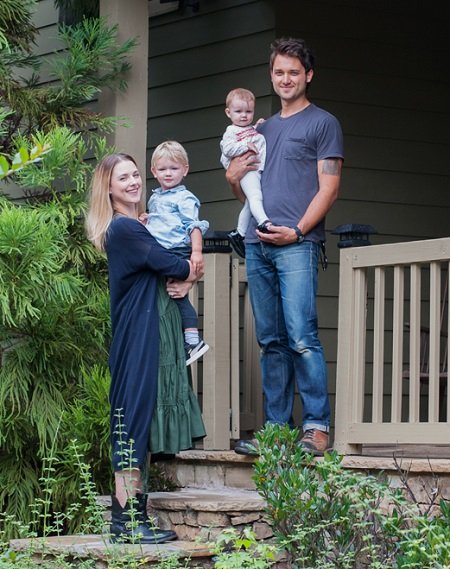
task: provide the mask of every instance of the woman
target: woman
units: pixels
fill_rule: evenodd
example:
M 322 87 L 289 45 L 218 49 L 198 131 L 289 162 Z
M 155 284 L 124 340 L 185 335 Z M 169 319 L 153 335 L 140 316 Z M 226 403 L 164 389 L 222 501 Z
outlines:
M 189 437 L 205 436 L 197 404 L 188 385 L 180 322 L 176 320 L 177 310 L 167 310 L 172 304 L 162 286 L 162 276 L 171 278 L 171 297 L 182 297 L 200 275 L 196 275 L 189 261 L 181 259 L 159 245 L 137 218 L 142 191 L 142 180 L 135 160 L 127 154 L 113 154 L 104 158 L 98 165 L 94 173 L 86 225 L 89 240 L 101 251 L 106 251 L 108 259 L 112 336 L 109 360 L 111 375 L 111 387 L 110 392 L 112 461 L 115 474 L 115 494 L 112 498 L 112 510 L 111 539 L 133 540 L 143 543 L 162 543 L 176 538 L 175 532 L 156 529 L 146 522 L 146 497 L 142 492 L 142 472 L 149 460 L 150 445 L 156 445 L 155 452 L 176 452 L 191 445 L 192 439 L 186 445 L 186 431 Z M 165 310 L 162 346 L 165 350 L 162 375 L 158 384 L 158 371 L 160 363 L 160 314 L 157 310 Z M 154 414 L 158 390 L 160 394 L 178 390 L 171 398 L 177 403 L 165 409 L 163 400 Z M 181 354 L 178 360 L 172 352 L 172 365 L 168 367 L 167 350 L 174 352 L 179 345 Z M 184 440 L 174 433 L 166 436 L 167 426 L 185 433 Z M 183 387 L 182 402 L 178 410 L 179 387 Z M 128 527 L 134 515 L 134 520 L 136 527 Z M 170 387 L 164 384 L 171 378 Z

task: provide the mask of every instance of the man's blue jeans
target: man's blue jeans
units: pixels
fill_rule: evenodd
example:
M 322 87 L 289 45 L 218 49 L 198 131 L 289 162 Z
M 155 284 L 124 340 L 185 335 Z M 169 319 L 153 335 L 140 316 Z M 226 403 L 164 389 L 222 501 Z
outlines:
M 262 243 L 246 244 L 246 263 L 250 297 L 255 318 L 257 340 L 261 349 L 261 361 L 266 421 L 281 424 L 292 424 L 295 381 L 299 391 L 303 407 L 303 417 L 302 426 L 304 431 L 312 428 L 328 431 L 330 420 L 330 410 L 327 389 L 327 372 L 323 349 L 318 337 L 318 330 L 316 300 L 319 244 L 307 241 L 284 246 L 278 246 Z

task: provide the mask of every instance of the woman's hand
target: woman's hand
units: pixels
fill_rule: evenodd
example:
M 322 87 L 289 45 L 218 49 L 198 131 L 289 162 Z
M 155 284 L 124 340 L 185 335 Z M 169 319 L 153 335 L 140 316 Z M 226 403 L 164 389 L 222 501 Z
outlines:
M 192 262 L 188 260 L 190 268 L 190 272 L 188 276 L 185 281 L 181 281 L 174 279 L 168 279 L 166 284 L 166 288 L 167 292 L 171 298 L 182 298 L 186 296 L 193 285 L 195 281 L 196 281 L 204 275 L 203 270 L 199 275 L 195 271 Z
M 169 296 L 174 299 L 179 298 L 184 298 L 188 294 L 194 283 L 194 281 L 180 281 L 173 279 L 168 279 L 166 285 L 166 290 Z

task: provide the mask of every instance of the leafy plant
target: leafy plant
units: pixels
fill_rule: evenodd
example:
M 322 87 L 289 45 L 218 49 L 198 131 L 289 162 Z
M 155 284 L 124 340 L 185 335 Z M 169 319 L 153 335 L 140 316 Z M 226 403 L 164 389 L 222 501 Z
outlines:
M 35 0 L 6 0 L 0 4 L 0 32 L 7 42 L 0 50 L 0 107 L 9 112 L 3 124 L 3 135 L 0 139 L 0 151 L 11 155 L 17 133 L 29 137 L 37 131 L 46 132 L 57 126 L 64 125 L 74 130 L 90 133 L 90 137 L 95 136 L 94 127 L 104 132 L 111 129 L 117 122 L 116 118 L 103 116 L 85 103 L 93 100 L 105 88 L 125 90 L 126 86 L 125 75 L 129 68 L 127 56 L 137 43 L 133 37 L 119 45 L 117 38 L 117 26 L 108 26 L 105 20 L 100 18 L 84 19 L 76 26 L 61 26 L 57 37 L 66 49 L 56 54 L 48 63 L 48 76 L 44 85 L 40 78 L 41 60 L 32 55 L 33 43 L 36 31 L 32 23 L 32 16 L 37 4 Z
M 90 368 L 99 361 L 106 360 L 106 333 L 103 337 L 98 331 L 107 330 L 108 318 L 105 301 L 100 302 L 100 289 L 94 289 L 82 273 L 67 267 L 68 221 L 55 202 L 37 207 L 19 207 L 3 200 L 0 204 L 0 439 L 2 468 L 0 472 L 0 501 L 7 512 L 15 514 L 25 521 L 28 516 L 28 506 L 39 489 L 36 473 L 41 461 L 55 440 L 64 448 L 65 442 L 59 429 L 62 414 L 71 400 L 79 395 L 78 380 L 82 368 Z
M 287 551 L 293 564 L 298 568 L 323 569 L 348 569 L 362 566 L 374 569 L 385 567 L 399 568 L 415 567 L 444 568 L 450 559 L 450 540 L 448 518 L 449 506 L 441 504 L 442 516 L 432 519 L 421 511 L 416 504 L 407 500 L 401 489 L 393 490 L 384 479 L 342 468 L 342 456 L 334 452 L 325 455 L 323 460 L 317 460 L 297 446 L 298 430 L 268 424 L 257 436 L 261 455 L 255 464 L 254 478 L 258 491 L 267 501 L 267 511 L 279 545 Z M 410 491 L 405 484 L 403 490 Z
M 0 154 L 0 180 L 1 180 L 16 173 L 24 167 L 30 164 L 35 163 L 41 160 L 43 155 L 47 153 L 50 149 L 50 146 L 39 143 L 30 150 L 30 153 L 25 146 L 21 146 L 12 159 L 10 164 L 7 158 Z
M 78 492 L 80 477 L 79 470 L 68 450 L 71 439 L 77 438 L 92 461 L 98 489 L 104 491 L 110 486 L 111 476 L 107 438 L 107 351 L 110 333 L 106 261 L 87 241 L 84 230 L 85 199 L 95 161 L 111 151 L 103 136 L 117 122 L 115 118 L 103 117 L 88 104 L 104 88 L 125 89 L 125 73 L 129 67 L 127 56 L 135 41 L 117 42 L 117 29 L 108 27 L 104 20 L 83 20 L 78 26 L 61 28 L 60 38 L 67 46 L 53 58 L 50 83 L 39 83 L 39 63 L 32 53 L 35 30 L 32 23 L 32 14 L 37 4 L 35 0 L 7 0 L 0 3 L 0 168 L 22 193 L 22 200 L 11 202 L 0 196 L 0 431 L 0 508 L 4 513 L 6 535 L 17 535 L 20 529 L 14 520 L 21 519 L 26 525 L 31 519 L 30 504 L 48 500 L 39 479 L 44 459 L 52 448 L 55 484 L 52 488 L 52 508 L 65 513 Z M 60 529 L 77 528 L 86 521 L 79 510 L 59 519 Z M 46 517 L 37 518 L 35 532 L 44 531 L 47 520 L 55 521 L 54 512 L 47 511 Z M 90 398 L 96 398 L 97 410 L 92 407 Z M 3 181 L 1 187 L 6 195 L 8 187 Z
M 0 4 L 0 39 L 0 49 L 11 54 L 15 50 L 31 51 L 31 46 L 33 45 L 35 37 L 37 31 L 32 22 L 31 11 L 35 2 L 32 0 L 19 1 L 15 0 L 3 0 Z
M 446 569 L 450 568 L 450 502 L 441 500 L 439 505 L 440 507 L 440 514 L 430 518 L 429 516 L 421 515 L 416 518 L 413 526 L 403 534 L 400 540 L 399 547 L 400 552 L 394 565 L 395 569 L 417 568 Z
M 270 567 L 275 563 L 277 548 L 272 544 L 258 541 L 254 532 L 249 528 L 245 528 L 242 533 L 237 532 L 233 527 L 225 530 L 219 535 L 214 544 L 209 544 L 213 547 L 214 555 L 214 567 L 217 569 L 266 569 Z
M 67 451 L 71 456 L 71 460 L 77 470 L 78 487 L 75 502 L 67 501 L 64 505 L 64 510 L 59 510 L 55 498 L 58 494 L 60 482 L 59 475 L 60 460 L 57 455 L 58 440 L 55 438 L 54 444 L 42 462 L 42 471 L 38 482 L 40 491 L 30 505 L 31 518 L 26 522 L 8 515 L 0 514 L 0 569 L 10 568 L 13 564 L 17 569 L 31 569 L 38 566 L 42 569 L 94 569 L 98 564 L 96 559 L 77 559 L 73 551 L 57 554 L 48 550 L 45 537 L 61 535 L 66 527 L 70 526 L 75 519 L 85 520 L 79 529 L 84 534 L 97 534 L 103 536 L 105 548 L 102 561 L 108 569 L 139 569 L 147 563 L 143 549 L 138 542 L 129 546 L 118 547 L 110 543 L 108 531 L 105 525 L 105 508 L 101 505 L 94 481 L 91 465 L 87 462 L 76 439 L 69 442 Z M 157 569 L 180 569 L 189 567 L 188 559 L 181 561 L 176 554 L 168 555 L 162 551 L 160 560 L 153 565 Z M 5 526 L 13 524 L 17 527 L 17 533 L 20 537 L 27 538 L 27 542 L 21 551 L 11 550 L 8 544 Z M 125 470 L 132 469 L 134 465 L 132 448 L 128 447 L 123 454 Z M 137 510 L 133 506 L 130 510 L 130 526 L 137 526 L 140 522 L 136 519 Z

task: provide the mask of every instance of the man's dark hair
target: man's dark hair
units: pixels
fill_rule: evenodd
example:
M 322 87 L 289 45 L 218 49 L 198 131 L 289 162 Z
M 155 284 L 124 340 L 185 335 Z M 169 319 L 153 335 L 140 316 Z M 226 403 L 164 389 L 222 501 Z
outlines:
M 275 57 L 281 55 L 298 58 L 307 72 L 314 68 L 314 56 L 310 48 L 307 47 L 303 39 L 300 39 L 288 37 L 283 37 L 275 40 L 271 45 L 270 68 L 272 70 Z

